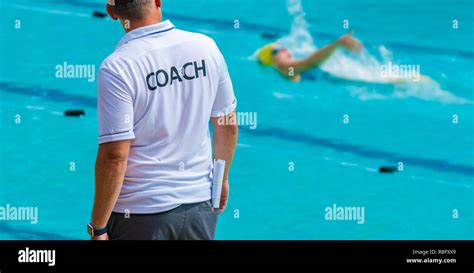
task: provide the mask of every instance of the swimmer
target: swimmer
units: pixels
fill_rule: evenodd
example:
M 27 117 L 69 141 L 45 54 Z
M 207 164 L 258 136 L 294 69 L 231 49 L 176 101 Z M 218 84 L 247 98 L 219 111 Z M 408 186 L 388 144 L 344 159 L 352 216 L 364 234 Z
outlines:
M 320 66 L 339 48 L 343 48 L 348 50 L 351 52 L 356 53 L 360 52 L 363 47 L 362 43 L 355 38 L 354 38 L 352 32 L 338 38 L 336 41 L 318 50 L 306 58 L 299 60 L 294 59 L 292 55 L 288 49 L 281 47 L 277 44 L 273 43 L 265 46 L 258 51 L 257 56 L 259 63 L 265 66 L 270 66 L 275 67 L 286 79 L 296 82 L 301 81 L 301 77 L 304 73 Z

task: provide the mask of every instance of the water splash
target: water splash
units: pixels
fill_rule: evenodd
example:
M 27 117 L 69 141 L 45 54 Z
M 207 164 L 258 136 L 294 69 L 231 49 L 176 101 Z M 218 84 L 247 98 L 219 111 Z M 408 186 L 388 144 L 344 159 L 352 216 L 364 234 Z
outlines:
M 447 104 L 473 104 L 470 100 L 457 96 L 447 90 L 444 90 L 439 83 L 433 80 L 429 80 L 415 84 L 405 83 L 406 84 L 397 85 L 394 92 L 391 95 L 392 98 L 405 99 L 403 98 L 413 97 L 424 100 L 429 101 L 436 101 L 441 102 Z
M 372 55 L 365 49 L 359 54 L 355 55 L 349 55 L 342 51 L 336 52 L 319 68 L 335 77 L 355 81 L 375 83 L 392 83 L 394 79 L 383 77 L 380 72 L 380 68 L 383 64 Z M 318 49 L 309 30 L 309 25 L 305 18 L 305 13 L 302 6 L 301 0 L 287 0 L 287 8 L 288 12 L 293 18 L 291 32 L 286 36 L 276 41 L 277 44 L 289 48 L 296 58 L 304 58 Z M 392 62 L 391 52 L 383 46 L 379 47 L 383 53 L 385 63 Z
M 366 49 L 364 49 L 358 54 L 350 54 L 340 50 L 337 51 L 319 68 L 334 77 L 350 81 L 374 84 L 385 84 L 393 86 L 393 88 L 388 88 L 389 92 L 381 94 L 370 88 L 358 87 L 352 89 L 352 95 L 357 97 L 362 100 L 381 99 L 402 99 L 410 97 L 414 97 L 425 100 L 433 100 L 448 104 L 467 104 L 473 102 L 457 96 L 446 90 L 443 90 L 439 83 L 426 76 L 424 76 L 415 71 L 423 80 L 419 82 L 413 82 L 412 79 L 405 79 L 398 77 L 388 77 L 381 72 L 381 68 L 392 63 L 397 64 L 394 60 L 393 53 L 383 45 L 377 47 L 378 58 Z M 293 18 L 291 29 L 289 34 L 277 40 L 276 43 L 291 50 L 295 58 L 304 58 L 318 49 L 309 30 L 309 25 L 306 20 L 304 11 L 301 0 L 287 0 L 287 8 L 288 12 Z
M 292 26 L 291 31 L 288 35 L 281 38 L 276 41 L 276 43 L 291 50 L 295 58 L 302 58 L 315 51 L 317 48 L 309 31 L 309 26 L 305 18 L 305 13 L 302 6 L 301 0 L 287 0 L 287 9 L 289 13 L 293 18 Z

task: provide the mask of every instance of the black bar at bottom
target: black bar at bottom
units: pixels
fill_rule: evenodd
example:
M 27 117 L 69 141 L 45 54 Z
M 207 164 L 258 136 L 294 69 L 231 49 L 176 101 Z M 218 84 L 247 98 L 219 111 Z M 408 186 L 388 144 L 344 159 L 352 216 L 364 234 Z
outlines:
M 474 272 L 473 259 L 473 241 L 134 241 L 104 241 L 100 242 L 86 241 L 0 241 L 0 273 L 21 272 L 227 272 L 451 272 Z M 52 262 L 52 252 L 44 252 L 40 250 L 54 250 L 54 262 Z

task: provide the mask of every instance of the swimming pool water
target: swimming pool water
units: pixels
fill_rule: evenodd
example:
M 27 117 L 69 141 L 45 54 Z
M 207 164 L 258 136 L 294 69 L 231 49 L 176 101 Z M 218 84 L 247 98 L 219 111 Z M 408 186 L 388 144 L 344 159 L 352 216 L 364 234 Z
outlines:
M 337 0 L 332 2 L 302 0 L 302 9 L 298 9 L 298 1 L 270 0 L 249 1 L 234 0 L 164 1 L 165 17 L 182 29 L 204 33 L 215 39 L 226 58 L 239 102 L 239 112 L 257 112 L 258 127 L 254 130 L 242 125 L 235 161 L 231 173 L 231 197 L 227 211 L 220 216 L 216 239 L 474 239 L 473 159 L 474 99 L 473 1 L 434 0 L 408 1 Z M 0 205 L 35 206 L 39 207 L 39 222 L 35 225 L 22 222 L 0 221 L 0 239 L 87 239 L 85 224 L 89 222 L 93 195 L 93 170 L 97 146 L 96 84 L 85 79 L 59 79 L 55 77 L 55 66 L 62 63 L 98 65 L 111 52 L 122 35 L 119 24 L 109 19 L 92 18 L 92 12 L 103 8 L 103 1 L 18 0 L 11 4 L 1 0 L 0 43 Z M 420 65 L 421 73 L 433 79 L 433 83 L 398 86 L 348 81 L 334 75 L 296 84 L 288 82 L 271 70 L 257 65 L 252 56 L 257 48 L 280 37 L 295 44 L 295 52 L 321 46 L 347 31 L 342 28 L 342 20 L 348 20 L 357 37 L 363 41 L 367 51 L 364 56 L 380 64 L 388 62 Z M 325 221 L 325 208 L 335 204 L 342 206 L 361 206 L 365 208 L 365 223 L 360 225 L 352 221 Z M 347 77 L 365 70 L 374 63 L 340 54 L 336 56 L 325 70 L 348 71 Z M 398 162 L 404 162 L 404 171 L 393 174 L 378 173 L 379 166 L 397 166 Z M 67 109 L 85 109 L 84 118 L 66 118 L 61 114 Z M 301 33 L 311 33 L 313 45 L 299 39 Z M 300 16 L 304 10 L 306 25 L 296 21 L 295 8 Z M 452 29 L 453 20 L 459 20 L 459 29 Z M 349 124 L 343 123 L 344 114 L 349 116 Z M 459 218 L 453 218 L 453 209 L 459 212 Z M 459 123 L 453 124 L 453 114 L 458 117 Z M 14 28 L 19 19 L 22 28 Z

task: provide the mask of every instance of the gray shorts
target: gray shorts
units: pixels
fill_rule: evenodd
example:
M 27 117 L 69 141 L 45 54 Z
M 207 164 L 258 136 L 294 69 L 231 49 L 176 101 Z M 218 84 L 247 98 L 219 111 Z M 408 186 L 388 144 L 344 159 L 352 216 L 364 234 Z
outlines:
M 109 238 L 112 240 L 213 240 L 215 232 L 218 216 L 217 210 L 211 211 L 212 206 L 211 201 L 207 201 L 199 203 L 182 205 L 172 210 L 165 212 L 153 214 L 132 214 L 128 215 L 120 213 L 113 212 L 107 225 Z

